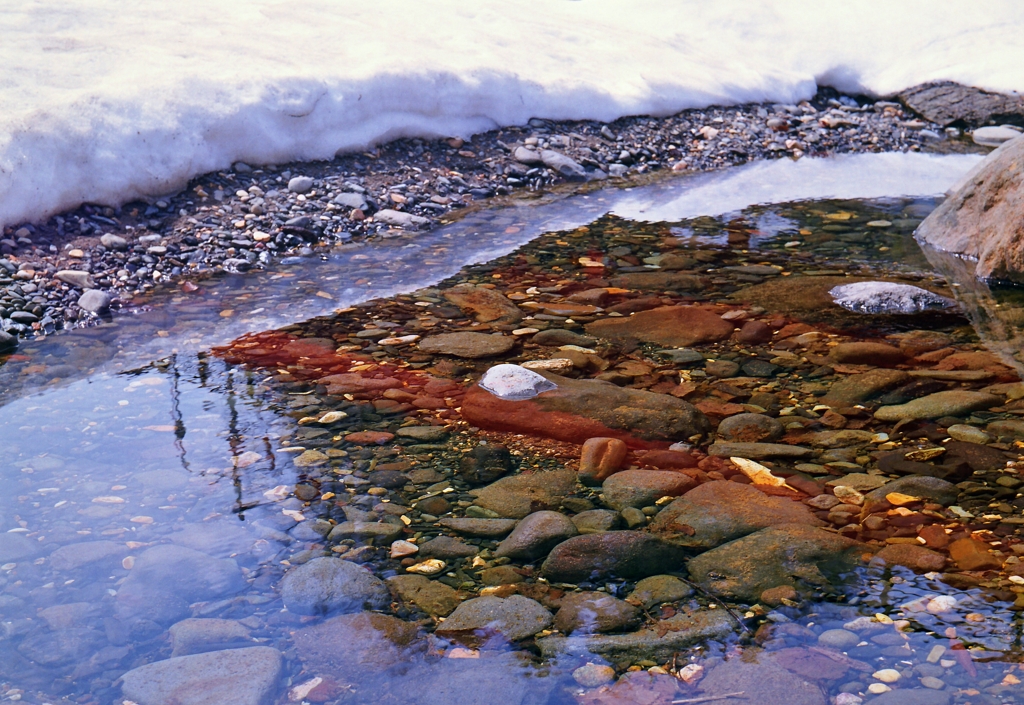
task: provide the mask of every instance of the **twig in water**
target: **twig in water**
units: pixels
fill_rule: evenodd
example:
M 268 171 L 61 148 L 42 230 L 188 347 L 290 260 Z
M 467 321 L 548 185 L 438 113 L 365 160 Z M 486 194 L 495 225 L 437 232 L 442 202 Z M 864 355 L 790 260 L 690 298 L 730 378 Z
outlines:
M 674 705 L 693 705 L 701 703 L 724 700 L 729 698 L 741 696 L 745 694 L 745 691 L 741 691 L 737 692 L 713 696 L 709 696 L 671 701 Z
M 734 619 L 744 632 L 749 633 L 751 632 L 750 628 L 746 625 L 737 613 L 732 609 L 722 600 L 709 592 L 696 583 L 684 578 L 678 578 L 683 582 L 709 599 L 717 603 Z

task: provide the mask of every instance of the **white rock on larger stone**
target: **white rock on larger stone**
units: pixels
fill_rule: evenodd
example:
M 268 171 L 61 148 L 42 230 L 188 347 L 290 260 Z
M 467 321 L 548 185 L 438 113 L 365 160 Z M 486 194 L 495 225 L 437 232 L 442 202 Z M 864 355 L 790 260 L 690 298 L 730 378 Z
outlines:
M 972 138 L 974 142 L 980 145 L 996 147 L 1010 140 L 1020 136 L 1022 132 L 1020 128 L 1008 125 L 990 126 L 977 128 L 972 134 Z
M 144 705 L 222 705 L 227 702 L 236 705 L 269 705 L 276 691 L 282 666 L 282 656 L 276 649 L 262 646 L 218 651 L 177 657 L 144 665 L 123 674 L 122 693 L 126 699 Z
M 906 284 L 873 281 L 856 283 L 834 287 L 829 292 L 836 304 L 851 311 L 866 314 L 910 314 L 948 309 L 957 306 L 954 301 L 924 289 Z
M 480 380 L 479 386 L 494 395 L 505 400 L 516 401 L 529 399 L 535 397 L 544 392 L 556 389 L 557 385 L 537 373 L 517 365 L 507 364 L 501 364 L 489 369 Z

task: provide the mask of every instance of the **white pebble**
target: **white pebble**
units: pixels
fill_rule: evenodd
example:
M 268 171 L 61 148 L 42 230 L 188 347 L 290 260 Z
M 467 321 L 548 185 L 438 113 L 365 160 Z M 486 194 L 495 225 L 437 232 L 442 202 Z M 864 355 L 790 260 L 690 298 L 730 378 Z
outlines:
M 872 674 L 874 678 L 885 683 L 894 683 L 900 679 L 900 673 L 894 669 L 882 669 Z

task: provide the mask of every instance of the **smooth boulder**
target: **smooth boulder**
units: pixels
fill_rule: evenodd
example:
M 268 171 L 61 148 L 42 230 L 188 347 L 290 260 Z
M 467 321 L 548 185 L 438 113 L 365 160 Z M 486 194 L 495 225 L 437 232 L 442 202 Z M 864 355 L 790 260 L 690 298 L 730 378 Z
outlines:
M 303 564 L 287 573 L 282 581 L 281 588 L 282 600 L 289 611 L 297 614 L 314 615 L 384 608 L 390 601 L 390 593 L 384 583 L 358 564 L 332 557 L 320 557 Z

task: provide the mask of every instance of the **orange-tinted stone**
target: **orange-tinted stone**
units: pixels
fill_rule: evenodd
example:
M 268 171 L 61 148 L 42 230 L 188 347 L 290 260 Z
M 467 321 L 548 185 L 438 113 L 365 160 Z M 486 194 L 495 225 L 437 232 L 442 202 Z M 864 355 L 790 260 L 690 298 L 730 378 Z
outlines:
M 950 557 L 957 565 L 959 569 L 967 571 L 980 571 L 1001 568 L 1001 561 L 990 552 L 987 545 L 971 538 L 962 538 L 950 544 L 949 549 Z
M 588 440 L 582 445 L 579 470 L 579 479 L 583 484 L 597 485 L 622 468 L 628 451 L 626 444 L 621 439 L 605 437 L 595 437 Z
M 370 445 L 372 444 L 381 445 L 390 441 L 394 438 L 394 434 L 386 432 L 370 431 L 364 431 L 349 434 L 343 439 L 347 442 L 359 445 Z

